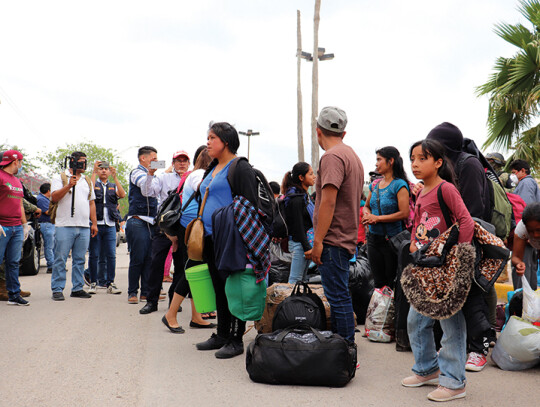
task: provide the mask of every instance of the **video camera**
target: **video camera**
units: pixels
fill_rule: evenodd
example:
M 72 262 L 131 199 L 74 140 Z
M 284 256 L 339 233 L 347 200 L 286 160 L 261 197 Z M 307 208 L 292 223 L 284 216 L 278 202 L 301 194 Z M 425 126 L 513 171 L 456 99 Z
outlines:
M 77 170 L 86 170 L 86 160 L 83 162 L 77 161 L 80 159 L 79 158 L 71 156 L 67 156 L 64 160 L 64 168 L 68 168 L 72 169 L 74 174 L 75 174 Z M 68 165 L 68 160 L 69 162 L 69 168 Z

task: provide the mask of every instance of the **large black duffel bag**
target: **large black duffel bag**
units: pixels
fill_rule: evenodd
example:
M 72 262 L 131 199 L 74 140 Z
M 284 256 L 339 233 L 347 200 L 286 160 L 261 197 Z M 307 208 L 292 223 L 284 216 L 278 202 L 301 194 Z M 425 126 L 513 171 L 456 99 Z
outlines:
M 251 380 L 259 383 L 340 387 L 344 386 L 355 376 L 357 357 L 356 344 L 351 344 L 339 335 L 328 331 L 319 331 L 307 325 L 300 325 L 266 334 L 259 334 L 248 347 L 246 355 L 246 368 Z

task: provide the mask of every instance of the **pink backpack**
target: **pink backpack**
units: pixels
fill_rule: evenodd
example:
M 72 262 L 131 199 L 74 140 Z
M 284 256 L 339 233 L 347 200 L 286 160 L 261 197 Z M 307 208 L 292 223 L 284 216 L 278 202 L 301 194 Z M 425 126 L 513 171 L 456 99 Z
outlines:
M 515 218 L 516 226 L 522 218 L 522 214 L 524 209 L 525 209 L 526 205 L 525 201 L 518 195 L 513 193 L 509 193 L 507 192 L 506 194 L 512 206 L 513 213 Z

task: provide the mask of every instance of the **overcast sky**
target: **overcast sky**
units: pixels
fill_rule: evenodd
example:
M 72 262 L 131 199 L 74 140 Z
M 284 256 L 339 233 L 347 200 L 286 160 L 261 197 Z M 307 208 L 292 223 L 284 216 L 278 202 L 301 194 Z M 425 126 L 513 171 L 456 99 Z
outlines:
M 118 150 L 126 161 L 136 164 L 136 145 L 154 145 L 160 159 L 170 160 L 174 151 L 185 148 L 190 154 L 205 141 L 209 121 L 228 121 L 239 130 L 254 129 L 262 134 L 251 141 L 251 162 L 266 173 L 268 179 L 280 181 L 284 172 L 297 162 L 296 57 L 296 9 L 302 12 L 303 50 L 313 52 L 313 0 L 145 1 L 0 1 L 0 141 L 23 146 L 32 157 L 70 142 L 87 140 Z M 332 104 L 346 110 L 349 120 L 345 142 L 353 146 L 368 172 L 374 167 L 376 149 L 390 144 L 399 148 L 409 168 L 408 148 L 414 141 L 424 138 L 432 127 L 446 120 L 456 124 L 466 136 L 482 144 L 486 137 L 487 98 L 476 98 L 474 88 L 486 81 L 497 56 L 511 56 L 516 51 L 492 32 L 496 22 L 515 23 L 522 20 L 514 0 L 388 0 L 380 3 L 372 0 L 322 0 L 319 45 L 334 53 L 336 59 L 319 63 L 319 108 Z M 310 161 L 311 63 L 303 61 L 304 135 L 306 161 Z M 247 155 L 247 138 L 241 137 L 240 155 Z

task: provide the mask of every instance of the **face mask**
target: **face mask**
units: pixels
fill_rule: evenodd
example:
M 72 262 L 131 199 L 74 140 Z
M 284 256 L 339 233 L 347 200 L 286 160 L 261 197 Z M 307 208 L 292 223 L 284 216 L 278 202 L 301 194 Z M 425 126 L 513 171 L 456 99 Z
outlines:
M 511 174 L 509 177 L 509 178 L 515 186 L 519 181 L 518 178 L 516 174 Z

